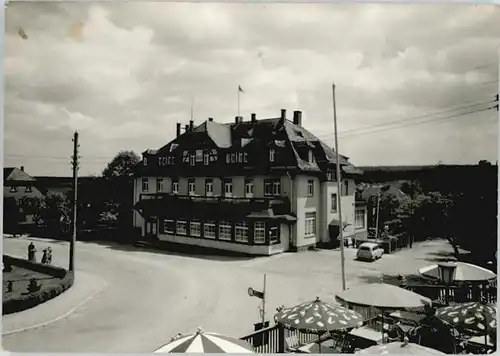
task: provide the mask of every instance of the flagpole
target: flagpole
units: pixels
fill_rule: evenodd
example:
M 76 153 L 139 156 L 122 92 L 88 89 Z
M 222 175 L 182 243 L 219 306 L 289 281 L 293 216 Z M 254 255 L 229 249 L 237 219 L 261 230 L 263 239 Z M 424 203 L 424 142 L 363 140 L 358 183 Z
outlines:
M 239 85 L 237 90 L 238 100 L 238 116 L 240 116 L 240 87 Z
M 335 85 L 336 84 L 332 83 L 333 104 L 334 134 L 335 142 L 336 164 L 337 195 L 339 220 L 340 243 L 341 265 L 342 285 L 342 289 L 346 291 L 345 265 L 344 248 L 343 222 L 342 218 L 341 189 L 341 178 L 340 165 L 338 145 L 337 120 L 336 108 Z

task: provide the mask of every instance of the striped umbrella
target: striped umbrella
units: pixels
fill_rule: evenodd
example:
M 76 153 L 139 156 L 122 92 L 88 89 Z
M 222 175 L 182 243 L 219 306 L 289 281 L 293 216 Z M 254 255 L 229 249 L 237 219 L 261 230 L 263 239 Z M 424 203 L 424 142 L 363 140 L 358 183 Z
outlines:
M 205 333 L 200 327 L 196 333 L 188 335 L 180 335 L 175 337 L 168 343 L 154 351 L 154 353 L 237 353 L 254 353 L 252 346 L 246 342 L 242 340 L 215 333 Z

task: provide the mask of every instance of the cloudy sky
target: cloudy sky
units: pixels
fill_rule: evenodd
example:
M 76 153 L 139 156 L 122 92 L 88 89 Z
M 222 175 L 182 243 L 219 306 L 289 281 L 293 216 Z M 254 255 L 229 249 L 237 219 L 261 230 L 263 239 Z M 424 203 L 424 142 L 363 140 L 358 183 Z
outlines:
M 23 166 L 32 175 L 70 175 L 71 136 L 74 130 L 80 130 L 82 175 L 100 173 L 106 164 L 121 149 L 131 149 L 139 153 L 148 148 L 158 148 L 175 136 L 175 122 L 188 123 L 193 100 L 195 122 L 200 123 L 210 117 L 220 122 L 231 122 L 237 113 L 237 88 L 240 84 L 245 91 L 241 98 L 241 114 L 248 118 L 253 111 L 260 117 L 277 117 L 281 108 L 303 111 L 303 125 L 333 146 L 331 83 L 336 82 L 340 151 L 358 165 L 474 163 L 481 159 L 497 160 L 498 115 L 496 110 L 487 110 L 498 91 L 498 50 L 500 42 L 500 8 L 489 5 L 274 4 L 160 3 L 9 3 L 6 12 L 5 63 L 4 166 Z

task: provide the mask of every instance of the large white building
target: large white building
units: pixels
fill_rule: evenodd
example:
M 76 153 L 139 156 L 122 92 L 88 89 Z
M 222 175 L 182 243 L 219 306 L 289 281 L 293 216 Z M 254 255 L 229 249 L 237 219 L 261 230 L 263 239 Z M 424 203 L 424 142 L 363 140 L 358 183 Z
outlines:
M 355 204 L 355 177 L 361 172 L 340 155 L 342 192 L 337 192 L 336 173 L 336 156 L 333 150 L 313 135 L 302 126 L 302 113 L 295 110 L 292 121 L 287 120 L 285 110 L 281 110 L 280 118 L 258 119 L 254 113 L 248 122 L 237 116 L 233 123 L 217 123 L 211 118 L 196 127 L 192 120 L 181 135 L 181 125 L 177 123 L 177 137 L 158 150 L 148 150 L 143 153 L 143 159 L 137 168 L 134 189 L 134 226 L 141 229 L 143 237 L 181 244 L 233 251 L 257 255 L 268 255 L 291 250 L 299 251 L 318 244 L 337 245 L 339 232 L 338 195 L 342 206 L 344 236 L 366 235 L 366 209 Z

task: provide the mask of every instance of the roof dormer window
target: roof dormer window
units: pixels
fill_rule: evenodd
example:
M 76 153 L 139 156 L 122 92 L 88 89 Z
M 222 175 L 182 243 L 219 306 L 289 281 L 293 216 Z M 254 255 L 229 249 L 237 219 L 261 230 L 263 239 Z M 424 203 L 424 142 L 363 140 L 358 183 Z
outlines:
M 143 165 L 146 166 L 147 166 L 147 157 L 144 157 L 143 160 Z
M 274 148 L 270 148 L 269 153 L 269 160 L 270 162 L 274 162 L 275 160 L 275 150 Z
M 308 162 L 313 163 L 314 163 L 314 155 L 312 150 L 308 150 Z

